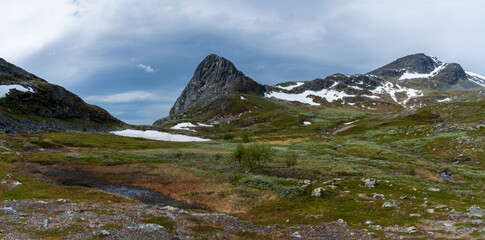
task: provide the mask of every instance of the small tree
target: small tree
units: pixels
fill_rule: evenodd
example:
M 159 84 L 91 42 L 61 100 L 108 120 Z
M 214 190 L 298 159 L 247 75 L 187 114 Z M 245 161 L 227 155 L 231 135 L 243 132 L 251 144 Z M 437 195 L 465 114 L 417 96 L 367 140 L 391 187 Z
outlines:
M 254 144 L 246 146 L 239 144 L 236 148 L 233 154 L 233 160 L 236 164 L 239 169 L 243 169 L 245 173 L 247 173 L 253 170 L 264 167 L 268 163 L 272 161 L 274 155 L 273 151 L 269 146 L 261 144 Z
M 285 163 L 288 168 L 290 168 L 296 165 L 297 161 L 297 154 L 294 152 L 293 152 L 287 156 Z

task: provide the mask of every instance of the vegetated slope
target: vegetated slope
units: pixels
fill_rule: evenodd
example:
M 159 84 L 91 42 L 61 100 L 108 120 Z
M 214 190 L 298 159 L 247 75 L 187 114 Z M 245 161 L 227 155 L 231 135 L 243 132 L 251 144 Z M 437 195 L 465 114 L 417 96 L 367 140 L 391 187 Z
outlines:
M 3 131 L 14 131 L 23 130 L 27 131 L 54 130 L 64 130 L 71 129 L 84 130 L 105 129 L 110 126 L 120 125 L 122 122 L 111 115 L 105 110 L 97 106 L 85 103 L 81 98 L 62 87 L 48 82 L 0 58 L 0 86 L 1 90 L 0 103 L 0 126 Z

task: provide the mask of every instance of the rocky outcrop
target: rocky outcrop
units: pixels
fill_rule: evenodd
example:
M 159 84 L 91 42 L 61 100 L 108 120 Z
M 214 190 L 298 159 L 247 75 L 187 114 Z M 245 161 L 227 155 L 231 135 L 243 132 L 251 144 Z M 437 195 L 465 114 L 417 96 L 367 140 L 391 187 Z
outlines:
M 19 91 L 11 88 L 5 96 L 0 96 L 0 113 L 2 114 L 0 127 L 3 132 L 8 132 L 17 131 L 21 129 L 28 131 L 57 130 L 68 130 L 71 125 L 73 130 L 94 129 L 103 128 L 102 125 L 111 126 L 120 125 L 123 123 L 111 115 L 105 110 L 99 107 L 85 103 L 80 97 L 62 87 L 48 82 L 0 58 L 0 85 L 6 86 L 19 85 L 30 91 Z M 34 127 L 32 121 L 37 122 L 39 125 Z M 99 127 L 88 127 L 94 123 Z M 54 119 L 63 120 L 63 123 L 59 123 Z
M 229 96 L 236 93 L 247 94 L 253 94 L 263 96 L 265 91 L 265 87 L 258 83 L 247 77 L 241 72 L 228 60 L 213 54 L 206 57 L 199 65 L 196 69 L 192 78 L 180 96 L 176 101 L 170 112 L 170 116 L 176 114 L 186 111 L 190 108 L 196 106 L 201 108 L 208 105 L 221 98 Z

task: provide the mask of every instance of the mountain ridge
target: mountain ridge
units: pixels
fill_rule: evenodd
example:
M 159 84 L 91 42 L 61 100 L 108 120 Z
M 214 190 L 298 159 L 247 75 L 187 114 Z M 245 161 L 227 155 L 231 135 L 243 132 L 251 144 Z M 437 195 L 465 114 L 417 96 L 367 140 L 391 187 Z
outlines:
M 234 94 L 253 94 L 264 97 L 299 102 L 312 105 L 342 106 L 363 108 L 370 110 L 389 109 L 389 105 L 395 108 L 414 108 L 442 102 L 443 100 L 452 101 L 444 92 L 453 91 L 475 90 L 485 88 L 485 77 L 465 71 L 458 63 L 443 63 L 436 57 L 422 53 L 418 53 L 403 57 L 381 67 L 364 74 L 347 75 L 338 73 L 309 81 L 299 82 L 287 82 L 279 83 L 273 86 L 260 84 L 247 77 L 241 72 L 228 60 L 213 54 L 206 57 L 197 68 L 191 80 L 175 103 L 170 112 L 171 118 L 180 113 L 184 114 L 193 109 L 202 109 L 216 101 Z M 222 89 L 229 89 L 235 83 L 240 84 L 236 91 L 222 91 L 222 95 L 217 93 Z M 248 81 L 233 81 L 239 77 Z
M 98 106 L 87 104 L 80 97 L 73 93 L 58 85 L 52 84 L 8 62 L 4 59 L 0 59 L 0 88 L 1 92 L 0 101 L 0 129 L 7 131 L 31 131 L 54 130 L 86 130 L 101 131 L 111 128 L 106 125 L 112 126 L 124 124 L 114 117 L 105 110 Z

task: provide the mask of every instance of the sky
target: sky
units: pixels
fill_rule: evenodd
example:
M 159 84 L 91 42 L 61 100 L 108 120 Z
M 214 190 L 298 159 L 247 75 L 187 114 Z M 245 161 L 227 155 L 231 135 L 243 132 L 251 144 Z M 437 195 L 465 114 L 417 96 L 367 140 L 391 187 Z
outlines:
M 213 53 L 231 60 L 240 71 L 258 82 L 271 85 L 287 81 L 307 81 L 337 73 L 351 74 L 368 72 L 406 55 L 417 53 L 427 53 L 438 57 L 441 61 L 460 63 L 465 70 L 485 75 L 485 34 L 483 30 L 485 1 L 475 0 L 405 0 L 319 0 L 294 1 L 289 0 L 63 0 L 0 0 L 0 30 L 0 57 L 52 83 L 60 85 L 80 96 L 87 102 L 103 107 L 116 117 L 130 124 L 150 124 L 166 115 L 190 79 L 197 65 L 208 55 Z

